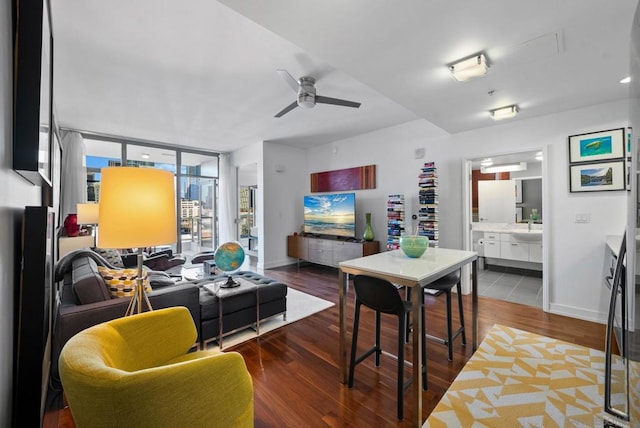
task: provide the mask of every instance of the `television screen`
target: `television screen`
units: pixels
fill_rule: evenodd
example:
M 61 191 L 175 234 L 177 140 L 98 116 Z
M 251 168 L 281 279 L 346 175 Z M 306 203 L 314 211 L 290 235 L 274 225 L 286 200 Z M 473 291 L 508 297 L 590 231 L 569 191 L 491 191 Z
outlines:
M 355 193 L 343 193 L 339 194 L 332 194 L 310 195 L 304 197 L 304 232 L 313 234 L 338 236 L 351 238 L 355 237 Z

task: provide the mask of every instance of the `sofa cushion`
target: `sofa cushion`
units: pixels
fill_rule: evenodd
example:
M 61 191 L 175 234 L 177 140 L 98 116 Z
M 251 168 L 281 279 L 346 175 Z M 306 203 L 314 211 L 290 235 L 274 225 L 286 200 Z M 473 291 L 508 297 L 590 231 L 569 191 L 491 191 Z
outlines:
M 124 268 L 125 266 L 123 263 L 122 257 L 118 251 L 114 249 L 92 248 L 92 250 L 100 255 L 105 259 L 112 265 L 116 267 Z
M 85 257 L 74 259 L 72 273 L 72 288 L 77 299 L 80 304 L 86 304 L 109 300 L 111 297 L 100 274 L 98 272 L 96 263 L 92 259 Z
M 100 266 L 98 266 L 98 270 L 102 277 L 110 295 L 114 298 L 132 296 L 135 294 L 135 287 L 138 274 L 137 269 L 111 269 Z M 143 270 L 143 282 L 145 291 L 148 293 L 152 291 L 148 277 L 147 272 Z

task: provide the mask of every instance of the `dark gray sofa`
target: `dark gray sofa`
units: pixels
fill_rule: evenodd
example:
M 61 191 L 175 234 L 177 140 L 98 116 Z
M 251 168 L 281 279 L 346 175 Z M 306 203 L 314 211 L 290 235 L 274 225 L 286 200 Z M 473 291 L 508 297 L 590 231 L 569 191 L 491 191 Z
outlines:
M 57 372 L 57 359 L 64 344 L 73 336 L 88 327 L 124 316 L 130 301 L 131 297 L 111 298 L 100 274 L 97 269 L 98 264 L 112 268 L 103 258 L 89 250 L 78 250 L 69 254 L 56 265 L 56 280 L 62 280 L 62 285 L 59 291 L 53 329 L 52 356 L 53 370 Z M 187 282 L 175 283 L 167 274 L 150 272 L 149 276 L 153 289 L 148 295 L 150 303 L 154 309 L 178 306 L 184 306 L 188 308 L 194 320 L 200 341 L 200 311 L 199 298 L 200 290 L 197 285 Z
M 57 359 L 65 343 L 78 332 L 97 324 L 124 316 L 131 297 L 111 298 L 102 277 L 96 267 L 100 265 L 113 269 L 117 269 L 98 254 L 88 249 L 74 251 L 68 254 L 56 264 L 55 275 L 57 281 L 63 281 L 59 291 L 56 315 L 54 320 L 52 349 L 53 357 L 53 370 L 57 373 Z M 198 341 L 204 346 L 207 342 L 219 338 L 220 328 L 220 306 L 217 296 L 213 295 L 204 285 L 209 283 L 226 279 L 225 275 L 214 276 L 198 282 L 181 281 L 177 283 L 164 272 L 147 271 L 153 291 L 148 294 L 151 305 L 155 309 L 177 306 L 184 306 L 188 308 L 194 320 L 198 333 Z M 285 317 L 287 306 L 286 298 L 288 289 L 285 284 L 250 271 L 241 271 L 233 275 L 259 285 L 260 319 L 263 320 L 281 314 Z M 225 300 L 222 306 L 223 328 L 223 336 L 256 323 L 256 295 L 252 292 L 238 294 Z

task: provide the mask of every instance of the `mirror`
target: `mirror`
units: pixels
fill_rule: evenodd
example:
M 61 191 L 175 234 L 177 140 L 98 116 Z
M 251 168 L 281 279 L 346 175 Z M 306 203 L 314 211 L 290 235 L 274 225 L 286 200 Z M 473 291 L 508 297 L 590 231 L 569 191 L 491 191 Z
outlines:
M 537 223 L 542 223 L 542 186 L 541 153 L 535 151 L 474 159 L 471 163 L 472 173 L 471 181 L 472 201 L 472 222 L 509 223 L 528 222 L 530 218 Z

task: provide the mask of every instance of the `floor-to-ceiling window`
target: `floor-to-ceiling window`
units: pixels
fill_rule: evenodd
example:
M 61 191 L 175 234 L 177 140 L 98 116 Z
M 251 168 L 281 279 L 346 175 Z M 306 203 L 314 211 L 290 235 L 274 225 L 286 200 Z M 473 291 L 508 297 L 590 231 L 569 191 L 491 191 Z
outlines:
M 183 251 L 192 253 L 216 249 L 218 243 L 217 234 L 218 227 L 217 222 L 217 196 L 218 158 L 195 153 L 182 152 L 181 157 L 180 182 L 180 203 L 181 239 Z
M 89 201 L 99 202 L 100 169 L 109 166 L 119 166 L 125 164 L 129 166 L 158 168 L 172 172 L 176 177 L 176 196 L 178 241 L 172 246 L 173 250 L 189 255 L 204 251 L 212 251 L 218 244 L 217 204 L 218 196 L 218 154 L 146 142 L 132 141 L 127 139 L 89 135 L 84 135 L 86 150 L 87 178 L 87 192 Z

